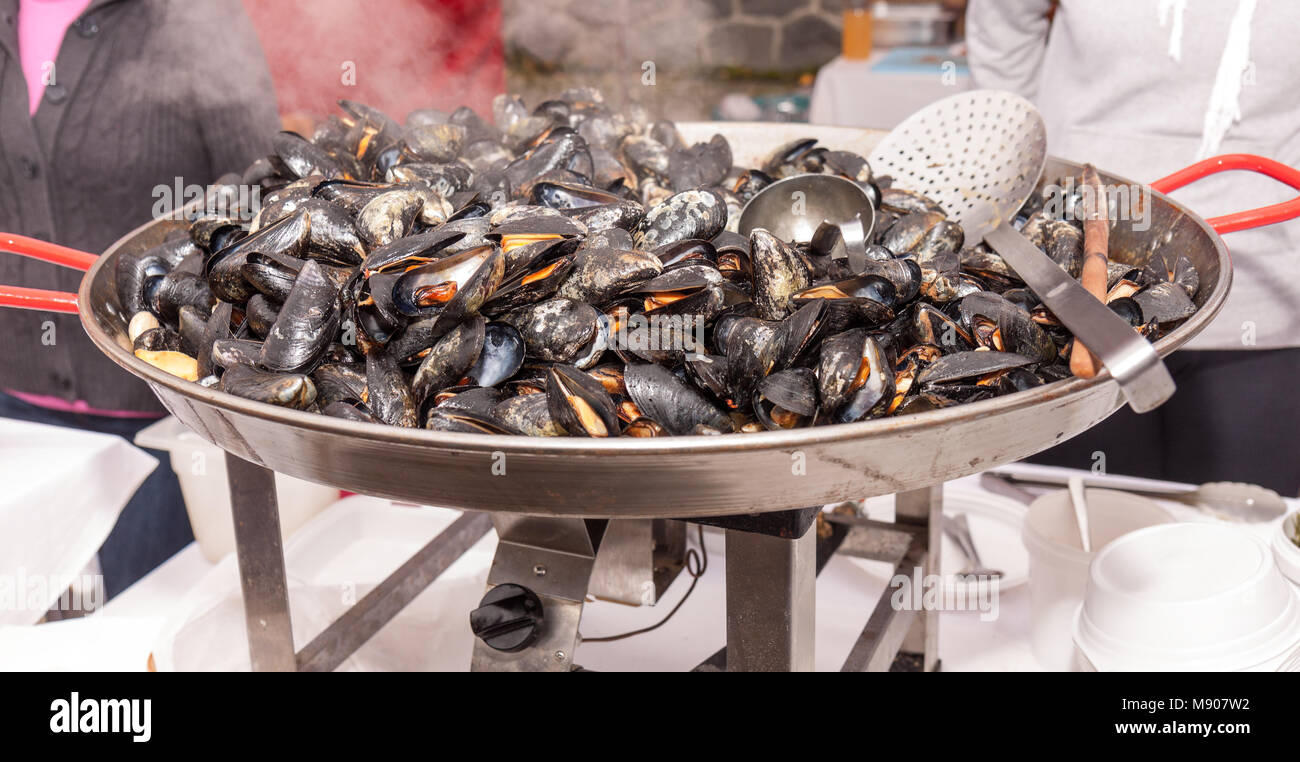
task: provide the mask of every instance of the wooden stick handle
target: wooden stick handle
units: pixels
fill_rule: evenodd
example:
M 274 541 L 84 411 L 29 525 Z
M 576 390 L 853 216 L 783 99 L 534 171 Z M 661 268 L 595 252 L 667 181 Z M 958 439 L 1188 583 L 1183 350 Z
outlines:
M 1084 288 L 1100 301 L 1105 302 L 1107 279 L 1109 221 L 1106 195 L 1095 167 L 1090 164 L 1085 164 L 1082 176 L 1084 190 L 1085 218 L 1083 222 L 1084 236 L 1084 256 L 1080 279 Z M 1070 367 L 1073 374 L 1085 378 L 1094 377 L 1100 368 L 1100 361 L 1076 338 L 1073 342 L 1070 354 Z

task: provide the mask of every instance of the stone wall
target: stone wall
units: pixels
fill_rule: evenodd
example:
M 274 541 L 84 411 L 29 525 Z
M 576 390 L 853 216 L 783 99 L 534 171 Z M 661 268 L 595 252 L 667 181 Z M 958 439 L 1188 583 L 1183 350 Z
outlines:
M 504 31 L 507 54 L 532 60 L 544 67 L 566 70 L 598 70 L 613 66 L 621 68 L 647 61 L 671 63 L 672 67 L 736 67 L 761 72 L 792 72 L 816 68 L 833 58 L 840 51 L 840 22 L 844 0 L 504 0 Z

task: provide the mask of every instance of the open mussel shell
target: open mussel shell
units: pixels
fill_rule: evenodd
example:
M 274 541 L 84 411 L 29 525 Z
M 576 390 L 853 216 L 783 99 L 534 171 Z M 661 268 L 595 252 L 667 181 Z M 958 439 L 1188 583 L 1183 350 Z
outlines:
M 424 401 L 431 392 L 458 383 L 479 359 L 485 344 L 486 320 L 480 316 L 474 314 L 437 340 L 430 350 L 424 357 L 413 378 L 412 389 L 417 401 Z
M 290 373 L 310 371 L 323 356 L 337 333 L 341 322 L 339 288 L 323 271 L 316 261 L 308 261 L 302 268 L 288 297 L 280 311 L 264 342 L 259 364 L 268 370 Z
M 849 279 L 810 287 L 794 294 L 792 302 L 797 305 L 803 305 L 814 299 L 823 299 L 826 303 L 826 321 L 832 325 L 845 328 L 858 326 L 873 327 L 893 320 L 895 316 L 893 305 L 898 302 L 896 289 L 890 281 L 876 275 L 864 275 Z
M 704 262 L 716 266 L 718 251 L 714 244 L 708 240 L 696 239 L 684 239 L 658 246 L 651 252 L 658 258 L 665 269 L 692 263 Z
M 763 379 L 756 388 L 753 406 L 755 415 L 765 428 L 772 430 L 788 429 L 808 424 L 815 418 L 818 406 L 817 379 L 812 369 L 800 367 L 777 372 Z
M 883 411 L 891 402 L 895 387 L 893 368 L 891 362 L 874 337 L 863 329 L 854 329 L 827 338 L 822 345 L 816 369 L 821 406 L 840 423 L 853 422 Z
M 1134 299 L 1130 297 L 1120 297 L 1108 301 L 1107 306 L 1114 312 L 1121 317 L 1133 327 L 1141 327 L 1146 323 L 1140 304 Z
M 913 308 L 912 337 L 915 343 L 936 345 L 946 352 L 961 352 L 973 350 L 976 346 L 974 339 L 967 331 L 937 308 L 928 304 L 917 302 Z
M 238 364 L 224 370 L 218 388 L 230 394 L 257 401 L 301 410 L 310 407 L 316 399 L 316 389 L 310 378 L 304 374 L 268 372 L 244 365 Z
M 404 270 L 414 265 L 426 264 L 443 256 L 443 251 L 467 237 L 466 231 L 441 227 L 432 231 L 407 236 L 376 247 L 366 257 L 362 264 L 362 270 L 367 276 L 392 269 Z
M 572 366 L 559 364 L 550 367 L 546 374 L 546 394 L 549 410 L 554 421 L 569 434 L 575 436 L 602 437 L 617 436 L 620 432 L 620 425 L 613 400 L 600 383 L 585 372 Z
M 720 431 L 732 431 L 730 417 L 718 408 L 699 391 L 670 371 L 658 365 L 633 363 L 627 366 L 624 373 L 624 381 L 629 396 L 644 415 L 658 422 L 674 435 L 690 434 L 699 424 Z
M 437 315 L 448 329 L 464 316 L 475 313 L 500 285 L 504 272 L 504 258 L 500 248 L 492 244 L 465 251 L 406 271 L 394 283 L 392 291 L 393 304 L 403 315 L 421 317 Z
M 1043 327 L 1034 322 L 1031 314 L 998 294 L 987 291 L 980 291 L 961 298 L 959 309 L 963 322 L 980 345 L 991 349 L 1022 354 L 1035 358 L 1040 361 L 1049 362 L 1057 357 L 1059 350 L 1051 336 Z M 980 317 L 992 320 L 993 341 L 980 341 L 976 327 Z
M 537 242 L 513 251 L 515 252 L 530 248 L 533 259 L 518 261 L 512 274 L 508 264 L 506 279 L 483 308 L 486 313 L 494 315 L 525 305 L 552 297 L 566 280 L 575 263 L 576 239 L 560 239 L 556 241 Z M 511 260 L 513 252 L 507 252 L 507 261 Z
M 500 322 L 490 322 L 485 327 L 482 349 L 472 367 L 465 373 L 465 377 L 470 384 L 485 387 L 493 387 L 512 377 L 523 365 L 526 352 L 524 341 L 518 330 L 508 324 Z

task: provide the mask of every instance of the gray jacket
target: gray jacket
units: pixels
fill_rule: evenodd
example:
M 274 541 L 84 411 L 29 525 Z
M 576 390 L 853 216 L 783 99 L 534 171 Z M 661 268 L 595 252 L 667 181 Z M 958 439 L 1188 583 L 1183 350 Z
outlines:
M 278 123 L 274 92 L 256 35 L 238 0 L 94 0 L 66 35 L 55 63 L 54 76 L 34 117 L 29 116 L 25 81 L 18 56 L 17 23 L 19 0 L 0 0 L 0 230 L 28 235 L 99 253 L 127 231 L 151 219 L 157 185 L 206 185 L 228 171 L 240 172 L 254 159 L 265 154 Z M 146 386 L 114 365 L 92 345 L 75 316 L 0 309 L 0 388 L 83 400 L 100 409 L 162 410 Z M 81 273 L 0 252 L 0 283 L 76 292 Z M 45 321 L 54 321 L 53 347 L 43 341 Z
M 1253 153 L 1300 166 L 1300 2 L 1284 0 L 1061 0 L 1050 26 L 1046 16 L 1052 0 L 972 0 L 967 15 L 969 59 L 975 86 L 1013 90 L 1035 101 L 1048 124 L 1048 152 L 1071 160 L 1084 161 L 1135 181 L 1150 182 L 1197 161 L 1200 154 Z M 1300 346 L 1300 220 L 1225 236 L 1233 256 L 1234 284 L 1223 312 L 1190 347 L 1200 349 L 1250 349 Z M 1270 179 L 1248 173 L 1229 173 L 1208 178 L 1173 194 L 1204 218 L 1288 200 L 1298 193 Z M 1206 128 L 1212 101 L 1229 113 L 1235 99 L 1241 119 L 1225 121 L 1226 133 Z M 1245 66 L 1235 70 L 1223 63 L 1234 18 L 1242 14 L 1236 44 Z M 1238 98 L 1215 99 L 1216 79 L 1222 66 L 1240 86 Z

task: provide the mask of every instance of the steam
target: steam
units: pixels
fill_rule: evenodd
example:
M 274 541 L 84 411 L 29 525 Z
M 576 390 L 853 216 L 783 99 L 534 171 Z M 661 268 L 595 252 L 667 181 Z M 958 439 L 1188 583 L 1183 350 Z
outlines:
M 504 89 L 499 7 L 496 3 L 466 2 L 444 4 L 415 0 L 244 0 L 245 8 L 255 23 L 275 79 L 280 110 L 286 114 L 302 112 L 317 118 L 337 112 L 336 102 L 342 98 L 366 102 L 402 121 L 411 110 L 426 108 L 449 110 L 465 104 L 482 114 L 490 114 L 491 98 Z

